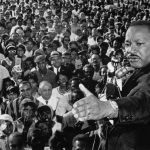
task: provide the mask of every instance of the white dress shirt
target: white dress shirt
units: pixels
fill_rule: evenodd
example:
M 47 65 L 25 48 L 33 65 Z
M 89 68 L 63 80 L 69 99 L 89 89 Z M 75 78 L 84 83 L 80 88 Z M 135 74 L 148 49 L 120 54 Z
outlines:
M 55 98 L 57 97 L 52 97 L 52 96 L 48 99 L 50 100 L 46 100 L 41 96 L 40 95 L 37 99 L 40 103 L 39 102 L 39 106 L 46 105 L 51 106 L 49 107 L 53 107 L 51 108 L 55 111 L 57 107 L 59 99 Z

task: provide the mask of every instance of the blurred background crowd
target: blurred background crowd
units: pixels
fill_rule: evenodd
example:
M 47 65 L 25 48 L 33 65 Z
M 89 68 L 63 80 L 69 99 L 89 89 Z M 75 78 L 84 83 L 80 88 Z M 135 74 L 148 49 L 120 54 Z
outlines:
M 125 33 L 132 21 L 143 20 L 150 20 L 149 12 L 150 12 L 150 0 L 68 0 L 1 0 L 0 3 L 0 150 L 21 150 L 28 148 L 35 150 L 42 150 L 45 148 L 53 150 L 105 150 L 105 144 L 107 140 L 107 133 L 114 123 L 107 118 L 98 122 L 92 121 L 80 122 L 74 118 L 71 111 L 74 103 L 85 96 L 79 89 L 79 84 L 81 83 L 96 96 L 102 100 L 107 98 L 108 100 L 115 99 L 122 96 L 121 91 L 125 80 L 133 70 L 128 62 L 126 58 L 127 54 L 124 48 Z

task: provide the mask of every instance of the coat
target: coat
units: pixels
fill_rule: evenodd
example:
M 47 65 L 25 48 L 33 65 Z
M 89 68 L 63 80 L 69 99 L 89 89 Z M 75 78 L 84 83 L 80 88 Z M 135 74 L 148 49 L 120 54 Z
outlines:
M 107 146 L 107 150 L 150 150 L 150 65 L 147 65 L 147 66 L 135 71 L 131 76 L 125 83 L 123 87 L 122 94 L 125 97 L 115 100 L 118 105 L 118 117 L 119 118 L 115 119 L 115 124 L 111 129 L 108 135 Z

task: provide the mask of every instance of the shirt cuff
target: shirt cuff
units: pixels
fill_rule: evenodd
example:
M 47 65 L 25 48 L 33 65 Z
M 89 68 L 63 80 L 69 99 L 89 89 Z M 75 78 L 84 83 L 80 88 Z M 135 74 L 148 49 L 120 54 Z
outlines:
M 110 104 L 112 108 L 112 112 L 111 113 L 108 117 L 110 119 L 119 117 L 118 116 L 118 106 L 116 102 L 114 101 L 108 101 Z

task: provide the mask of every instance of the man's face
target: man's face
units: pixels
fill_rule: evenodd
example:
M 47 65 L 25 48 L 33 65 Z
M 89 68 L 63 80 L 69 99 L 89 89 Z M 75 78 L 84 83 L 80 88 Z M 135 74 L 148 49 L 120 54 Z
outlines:
M 39 69 L 39 70 L 43 70 L 46 69 L 46 61 L 44 60 L 45 61 L 38 62 L 37 65 Z
M 29 106 L 27 106 L 23 108 L 22 108 L 21 112 L 21 116 L 24 117 L 25 120 L 27 121 L 31 121 L 32 119 L 35 115 L 34 111 L 32 107 L 28 105 Z
M 91 62 L 93 66 L 101 65 L 100 64 L 100 59 L 98 55 L 94 54 L 91 56 Z
M 128 54 L 129 54 L 128 57 L 130 63 L 132 67 L 136 68 L 140 68 L 144 66 L 145 66 L 150 63 L 150 30 L 145 26 L 138 26 L 134 27 L 129 27 L 129 28 L 126 34 L 125 44 L 125 48 Z
M 38 87 L 38 83 L 33 79 L 29 79 L 29 81 L 31 85 L 32 89 L 37 89 Z
M 30 84 L 21 84 L 19 87 L 20 91 L 20 95 L 24 98 L 31 98 L 32 95 L 31 88 Z
M 48 20 L 47 23 L 48 27 L 51 28 L 52 28 L 53 24 L 54 23 L 50 20 Z
M 46 85 L 42 87 L 44 88 L 41 89 L 41 96 L 46 100 L 47 100 L 51 97 L 52 91 L 52 87 L 50 86 Z
M 65 37 L 64 40 L 64 44 L 67 45 L 68 45 L 70 41 L 69 37 Z
M 53 58 L 51 58 L 51 63 L 54 67 L 59 68 L 61 66 L 62 60 L 60 56 L 53 56 Z
M 15 41 L 18 41 L 19 39 L 19 35 L 15 33 L 12 35 L 12 39 Z
M 61 86 L 66 86 L 68 82 L 68 80 L 67 76 L 60 74 L 59 77 L 59 82 Z
M 35 28 L 40 28 L 40 22 L 39 21 L 35 21 L 34 24 Z
M 84 74 L 87 79 L 92 79 L 92 78 L 94 74 L 94 73 L 91 68 L 87 67 L 86 67 L 84 71 Z
M 23 57 L 24 53 L 24 51 L 20 46 L 17 50 L 17 54 L 19 57 Z

